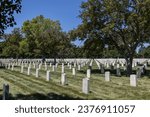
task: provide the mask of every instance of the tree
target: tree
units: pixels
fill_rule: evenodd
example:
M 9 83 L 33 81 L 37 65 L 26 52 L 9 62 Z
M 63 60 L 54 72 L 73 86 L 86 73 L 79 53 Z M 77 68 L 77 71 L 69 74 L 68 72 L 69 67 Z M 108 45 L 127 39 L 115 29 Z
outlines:
M 5 41 L 3 43 L 6 45 L 4 46 L 3 47 L 2 52 L 3 56 L 8 57 L 18 58 L 19 56 L 19 44 L 22 39 L 23 39 L 21 31 L 19 28 L 15 28 L 12 32 L 11 34 L 8 34 L 4 36 Z
M 27 39 L 23 39 L 23 40 L 19 42 L 19 56 L 23 58 L 30 56 L 29 55 L 29 51 L 28 46 Z
M 85 39 L 90 39 L 97 38 L 101 40 L 102 40 L 109 45 L 114 45 L 115 47 L 121 55 L 123 55 L 126 61 L 127 65 L 127 75 L 130 75 L 132 72 L 132 63 L 134 55 L 138 46 L 145 43 L 145 42 L 150 43 L 150 6 L 150 0 L 88 0 L 87 2 L 83 2 L 81 6 L 81 12 L 80 17 L 82 20 L 82 24 L 78 26 L 78 28 L 76 32 L 76 34 L 78 34 L 80 38 Z
M 10 26 L 12 27 L 12 26 L 16 24 L 14 17 L 14 15 L 12 14 L 16 13 L 20 13 L 21 11 L 21 0 L 1 0 L 0 3 L 0 36 L 2 36 L 2 33 L 3 35 L 5 29 Z
M 28 57 L 53 57 L 56 61 L 56 58 L 61 57 L 65 54 L 67 49 L 70 45 L 70 39 L 68 38 L 68 34 L 62 31 L 59 21 L 54 21 L 50 19 L 46 18 L 43 18 L 45 17 L 41 15 L 34 18 L 30 21 L 29 20 L 24 22 L 22 28 L 23 33 L 24 33 L 27 40 L 28 45 L 29 49 L 29 52 L 30 56 Z
M 140 49 L 138 54 L 140 57 L 149 58 L 150 58 L 150 46 L 146 47 Z

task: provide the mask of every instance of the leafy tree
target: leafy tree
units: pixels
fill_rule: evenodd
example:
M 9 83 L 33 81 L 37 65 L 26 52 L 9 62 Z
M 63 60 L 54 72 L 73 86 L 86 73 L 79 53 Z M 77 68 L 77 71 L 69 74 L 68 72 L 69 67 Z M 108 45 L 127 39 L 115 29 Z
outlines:
M 27 40 L 25 39 L 23 39 L 23 40 L 19 42 L 19 56 L 23 58 L 28 57 L 29 56 L 29 52 Z
M 1 0 L 0 3 L 0 36 L 2 36 L 2 33 L 3 35 L 5 29 L 10 26 L 12 27 L 12 26 L 16 24 L 14 17 L 14 15 L 12 14 L 16 13 L 20 13 L 21 11 L 21 0 Z
M 150 46 L 146 47 L 145 47 L 140 50 L 138 54 L 140 58 L 141 57 L 146 58 L 150 58 Z
M 42 16 L 36 16 L 38 17 L 34 18 L 30 21 L 29 20 L 24 22 L 22 29 L 24 33 L 27 40 L 28 45 L 29 49 L 29 53 L 30 57 L 52 57 L 56 59 L 57 57 L 61 57 L 65 54 L 66 54 L 67 47 L 71 46 L 70 45 L 70 39 L 69 39 L 67 34 L 66 33 L 62 31 L 59 21 L 54 21 L 50 19 L 45 18 L 41 15 Z
M 87 39 L 84 44 L 83 49 L 86 57 L 89 58 L 98 58 L 102 57 L 103 52 L 104 48 L 104 44 L 103 44 L 102 40 L 96 38 L 94 39 Z
M 80 17 L 82 20 L 82 24 L 78 26 L 78 28 L 75 32 L 76 35 L 79 35 L 80 38 L 85 39 L 91 39 L 96 38 L 102 40 L 109 45 L 114 45 L 115 47 L 121 55 L 123 55 L 126 61 L 127 65 L 127 75 L 130 75 L 132 71 L 132 63 L 137 47 L 146 42 L 150 43 L 150 6 L 150 0 L 88 0 L 87 2 L 83 2 L 81 6 L 81 12 Z
M 5 57 L 9 57 L 18 58 L 19 56 L 19 42 L 23 39 L 21 31 L 19 28 L 15 28 L 12 32 L 11 34 L 5 35 L 4 39 L 6 40 L 2 43 L 5 43 L 5 45 L 2 51 L 2 53 Z

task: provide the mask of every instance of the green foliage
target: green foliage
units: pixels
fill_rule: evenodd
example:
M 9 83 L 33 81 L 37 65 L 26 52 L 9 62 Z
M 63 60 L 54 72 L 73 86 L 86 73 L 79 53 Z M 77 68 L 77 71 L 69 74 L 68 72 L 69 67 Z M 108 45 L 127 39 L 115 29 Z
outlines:
M 127 71 L 131 72 L 132 70 L 132 63 L 133 57 L 135 54 L 137 47 L 140 46 L 145 43 L 145 42 L 150 43 L 150 8 L 150 0 L 144 0 L 146 1 L 140 0 L 88 0 L 87 2 L 83 2 L 81 6 L 81 12 L 80 17 L 82 20 L 82 24 L 78 26 L 77 30 L 72 31 L 73 38 L 78 37 L 76 38 L 86 39 L 84 40 L 90 39 L 92 40 L 96 38 L 100 40 L 104 40 L 102 41 L 109 46 L 114 45 L 117 50 L 120 54 L 124 56 L 127 62 Z
M 29 48 L 30 57 L 33 56 L 39 57 L 49 55 L 52 53 L 53 47 L 57 51 L 55 47 L 53 46 L 58 43 L 59 37 L 58 38 L 60 31 L 61 33 L 61 28 L 59 22 L 57 21 L 53 21 L 49 19 L 46 19 L 42 16 L 36 16 L 38 17 L 34 18 L 30 21 L 25 21 L 22 27 L 22 29 L 26 37 Z M 32 52 L 34 55 L 31 54 Z
M 20 13 L 21 11 L 21 0 L 1 0 L 0 3 L 0 37 L 4 32 L 4 31 L 7 27 L 11 26 L 11 27 L 16 24 L 14 17 L 14 15 L 12 14 L 16 13 Z
M 28 44 L 26 39 L 22 40 L 19 42 L 19 56 L 23 57 L 24 58 L 30 55 L 29 54 L 28 52 L 29 52 L 28 48 Z
M 140 50 L 138 54 L 139 57 L 148 58 L 150 58 L 150 46 L 146 47 Z
M 2 43 L 4 44 L 3 47 L 2 56 L 8 57 L 12 57 L 15 58 L 19 56 L 19 44 L 20 42 L 23 38 L 21 32 L 22 31 L 18 28 L 15 28 L 12 32 L 11 34 L 5 35 L 5 42 Z

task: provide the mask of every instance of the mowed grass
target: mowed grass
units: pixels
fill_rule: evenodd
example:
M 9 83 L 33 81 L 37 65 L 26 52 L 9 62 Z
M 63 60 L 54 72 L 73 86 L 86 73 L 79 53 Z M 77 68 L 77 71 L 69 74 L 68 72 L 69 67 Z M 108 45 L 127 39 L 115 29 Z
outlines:
M 68 99 L 66 100 L 75 99 L 73 100 L 80 99 L 88 99 L 109 100 L 123 99 L 127 100 L 129 99 L 131 100 L 150 99 L 150 79 L 149 74 L 139 79 L 138 80 L 138 86 L 136 87 L 131 87 L 130 85 L 130 81 L 129 77 L 124 77 L 126 76 L 118 77 L 114 75 L 116 74 L 111 74 L 111 81 L 107 83 L 104 79 L 104 74 L 101 74 L 97 67 L 95 63 L 94 63 L 90 80 L 90 93 L 87 95 L 82 93 L 82 79 L 86 77 L 86 72 L 87 66 L 83 67 L 79 72 L 78 69 L 75 77 L 72 76 L 72 70 L 69 69 L 67 65 L 65 65 L 65 69 L 66 75 L 68 81 L 68 85 L 63 86 L 60 84 L 61 72 L 61 65 L 59 65 L 56 72 L 52 72 L 52 67 L 51 69 L 48 65 L 48 68 L 51 72 L 51 79 L 50 81 L 46 81 L 46 72 L 43 64 L 42 68 L 39 73 L 40 74 L 39 78 L 35 78 L 35 69 L 31 68 L 31 74 L 29 77 L 27 74 L 27 68 L 24 68 L 24 73 L 20 73 L 20 67 L 15 67 L 14 71 L 13 71 L 6 69 L 0 69 L 0 97 L 2 100 L 2 92 L 3 94 L 2 88 L 4 83 L 10 85 L 10 99 L 16 99 L 20 100 L 23 99 L 27 99 L 31 100 L 35 99 L 39 100 L 40 99 L 46 100 L 53 99 L 51 100 L 64 99 L 62 100 Z M 148 69 L 147 72 L 149 72 Z

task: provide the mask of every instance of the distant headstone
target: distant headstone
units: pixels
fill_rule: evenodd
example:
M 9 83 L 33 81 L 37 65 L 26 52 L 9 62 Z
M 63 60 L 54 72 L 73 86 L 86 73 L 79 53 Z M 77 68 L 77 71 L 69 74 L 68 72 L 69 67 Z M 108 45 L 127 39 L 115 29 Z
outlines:
M 55 72 L 55 65 L 52 66 L 52 71 Z
M 45 62 L 45 70 L 49 69 L 48 68 L 47 64 Z
M 69 69 L 72 69 L 72 65 L 70 63 Z
M 76 71 L 75 68 L 72 68 L 72 75 L 75 76 L 76 75 Z
M 50 68 L 52 65 L 52 63 L 50 63 Z
M 14 68 L 14 64 L 12 64 L 12 67 L 11 69 L 13 72 Z
M 27 74 L 28 75 L 30 75 L 30 69 L 32 68 L 28 67 Z
M 39 69 L 41 69 L 42 64 L 40 62 L 38 70 Z
M 120 77 L 121 75 L 120 66 L 121 65 L 117 64 L 116 71 L 116 75 Z
M 105 73 L 105 81 L 110 81 L 110 72 L 108 71 L 106 72 Z
M 62 73 L 66 72 L 65 71 L 64 64 L 62 64 Z
M 104 67 L 105 66 L 101 64 L 101 72 L 103 75 L 105 71 Z
M 9 85 L 7 84 L 3 84 L 3 100 L 8 100 L 9 98 Z
M 21 72 L 22 74 L 24 70 L 24 66 L 22 64 L 21 68 Z
M 81 69 L 81 65 L 79 63 L 78 68 L 79 72 Z
M 8 65 L 8 69 L 10 69 L 10 62 Z
M 136 76 L 137 78 L 141 78 L 142 71 L 139 67 L 136 71 Z
M 39 69 L 37 67 L 36 72 L 36 76 L 38 79 L 39 75 Z
M 50 71 L 48 70 L 46 73 L 46 80 L 49 81 L 50 81 L 51 77 L 50 75 Z
M 137 79 L 136 75 L 132 74 L 131 76 L 130 74 L 130 86 L 136 87 L 137 85 Z
M 91 69 L 87 69 L 87 78 L 90 78 L 91 76 Z
M 84 94 L 88 94 L 90 89 L 89 86 L 89 78 L 83 78 L 82 83 L 82 91 Z

